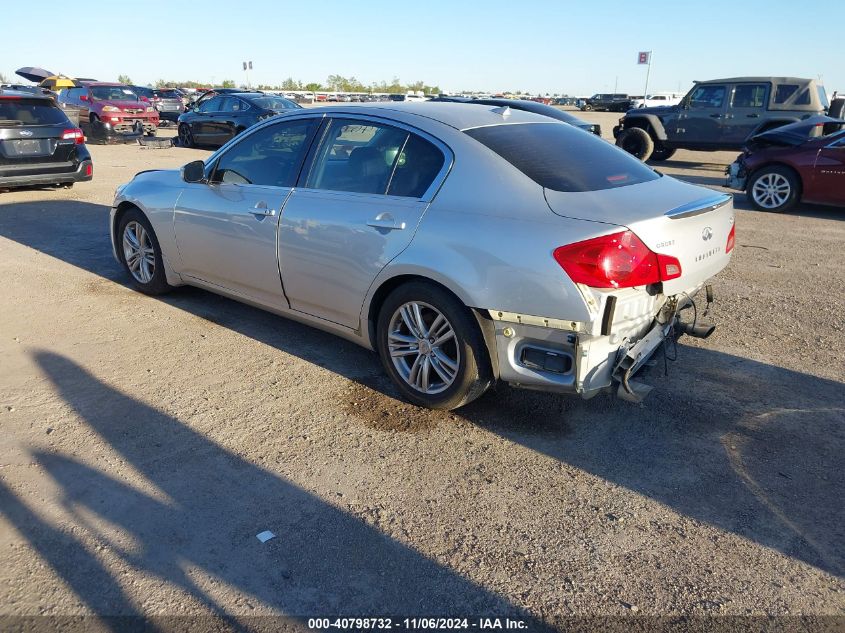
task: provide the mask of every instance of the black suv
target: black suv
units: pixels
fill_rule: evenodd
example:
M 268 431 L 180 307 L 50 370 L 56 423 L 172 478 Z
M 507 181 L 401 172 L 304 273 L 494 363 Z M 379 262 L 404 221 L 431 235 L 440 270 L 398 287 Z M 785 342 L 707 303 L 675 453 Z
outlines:
M 0 90 L 0 189 L 6 188 L 39 185 L 59 185 L 70 187 L 76 182 L 92 180 L 93 164 L 82 131 L 70 122 L 67 116 L 51 97 L 26 91 Z
M 741 77 L 697 82 L 678 105 L 634 109 L 627 113 L 613 130 L 617 145 L 644 160 L 667 160 L 678 149 L 713 151 L 742 149 L 748 138 L 763 131 L 824 113 L 829 107 L 831 116 L 838 117 L 842 115 L 842 99 L 830 105 L 823 87 L 814 80 L 789 77 Z
M 585 100 L 579 108 L 583 111 L 588 111 L 592 110 L 596 111 L 625 112 L 633 108 L 632 99 L 629 95 L 622 93 L 599 93 Z

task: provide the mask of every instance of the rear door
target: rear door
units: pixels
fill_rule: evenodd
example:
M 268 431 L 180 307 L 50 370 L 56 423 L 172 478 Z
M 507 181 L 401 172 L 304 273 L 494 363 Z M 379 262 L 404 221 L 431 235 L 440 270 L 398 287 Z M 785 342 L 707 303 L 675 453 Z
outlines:
M 751 133 L 758 128 L 769 102 L 771 87 L 770 83 L 741 83 L 733 86 L 730 90 L 730 96 L 722 132 L 722 139 L 724 143 L 734 145 L 742 145 Z
M 222 104 L 223 97 L 216 96 L 202 102 L 198 107 L 196 112 L 190 124 L 195 140 L 200 143 L 213 143 L 215 138 L 213 114 L 217 112 Z
M 345 115 L 329 120 L 303 186 L 292 193 L 285 207 L 279 229 L 279 263 L 286 294 L 293 309 L 352 328 L 358 328 L 365 294 L 382 268 L 407 247 L 428 204 L 445 176 L 451 163 L 451 152 L 437 140 L 393 122 L 387 123 L 373 117 Z
M 210 168 L 209 183 L 187 183 L 174 209 L 174 229 L 181 261 L 180 273 L 214 285 L 270 307 L 286 308 L 278 267 L 276 235 L 281 210 L 298 176 L 305 156 L 319 124 L 319 117 L 285 121 L 262 128 L 244 136 L 224 152 Z

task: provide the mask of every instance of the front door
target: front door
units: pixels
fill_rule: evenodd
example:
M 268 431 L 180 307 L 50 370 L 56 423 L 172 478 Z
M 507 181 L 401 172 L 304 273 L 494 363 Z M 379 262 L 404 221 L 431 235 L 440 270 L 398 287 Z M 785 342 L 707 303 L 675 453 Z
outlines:
M 817 157 L 814 172 L 813 193 L 806 199 L 822 203 L 845 204 L 845 136 L 821 149 Z
M 719 145 L 726 107 L 726 93 L 728 88 L 724 85 L 704 84 L 695 88 L 689 98 L 684 103 L 677 119 L 677 138 L 680 143 L 690 145 L 695 145 L 703 147 Z
M 180 273 L 214 285 L 271 307 L 286 308 L 277 260 L 276 234 L 281 211 L 295 183 L 318 124 L 318 119 L 311 118 L 283 122 L 261 128 L 245 136 L 221 155 L 210 169 L 208 183 L 191 183 L 186 186 L 175 207 L 174 228 L 181 261 Z
M 389 125 L 370 118 L 350 116 L 329 120 L 303 188 L 292 192 L 284 209 L 279 230 L 279 263 L 287 297 L 293 309 L 355 329 L 359 327 L 361 310 L 366 293 L 382 268 L 407 247 L 439 181 L 446 175 L 447 152 L 437 143 L 393 124 Z

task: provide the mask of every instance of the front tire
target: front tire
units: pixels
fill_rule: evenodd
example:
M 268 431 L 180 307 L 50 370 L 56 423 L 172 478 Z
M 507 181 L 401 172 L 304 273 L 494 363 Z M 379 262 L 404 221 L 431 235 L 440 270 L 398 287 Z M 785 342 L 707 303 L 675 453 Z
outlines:
M 633 127 L 622 130 L 616 138 L 616 145 L 627 152 L 637 157 L 642 161 L 646 161 L 651 156 L 654 149 L 654 143 L 647 131 L 641 128 Z
M 173 288 L 167 283 L 160 246 L 154 231 L 148 220 L 140 210 L 133 208 L 128 211 L 121 217 L 118 227 L 118 251 L 121 263 L 130 276 L 133 284 L 137 289 L 146 294 L 155 295 L 164 294 Z
M 467 404 L 482 395 L 493 382 L 490 364 L 482 334 L 471 312 L 445 289 L 426 282 L 412 282 L 399 287 L 388 296 L 380 310 L 377 325 L 377 347 L 385 370 L 406 400 L 420 406 L 435 409 L 451 410 Z
M 777 165 L 760 167 L 750 178 L 746 188 L 746 196 L 754 208 L 761 211 L 778 212 L 784 212 L 793 208 L 800 199 L 801 186 L 799 178 L 795 172 L 788 167 Z

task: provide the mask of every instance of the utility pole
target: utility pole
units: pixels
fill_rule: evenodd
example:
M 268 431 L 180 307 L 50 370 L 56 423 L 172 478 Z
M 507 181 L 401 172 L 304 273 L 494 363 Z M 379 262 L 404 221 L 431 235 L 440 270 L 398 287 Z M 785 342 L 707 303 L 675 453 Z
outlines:
M 615 78 L 614 89 L 614 94 L 618 93 L 617 92 L 618 84 L 618 74 Z

